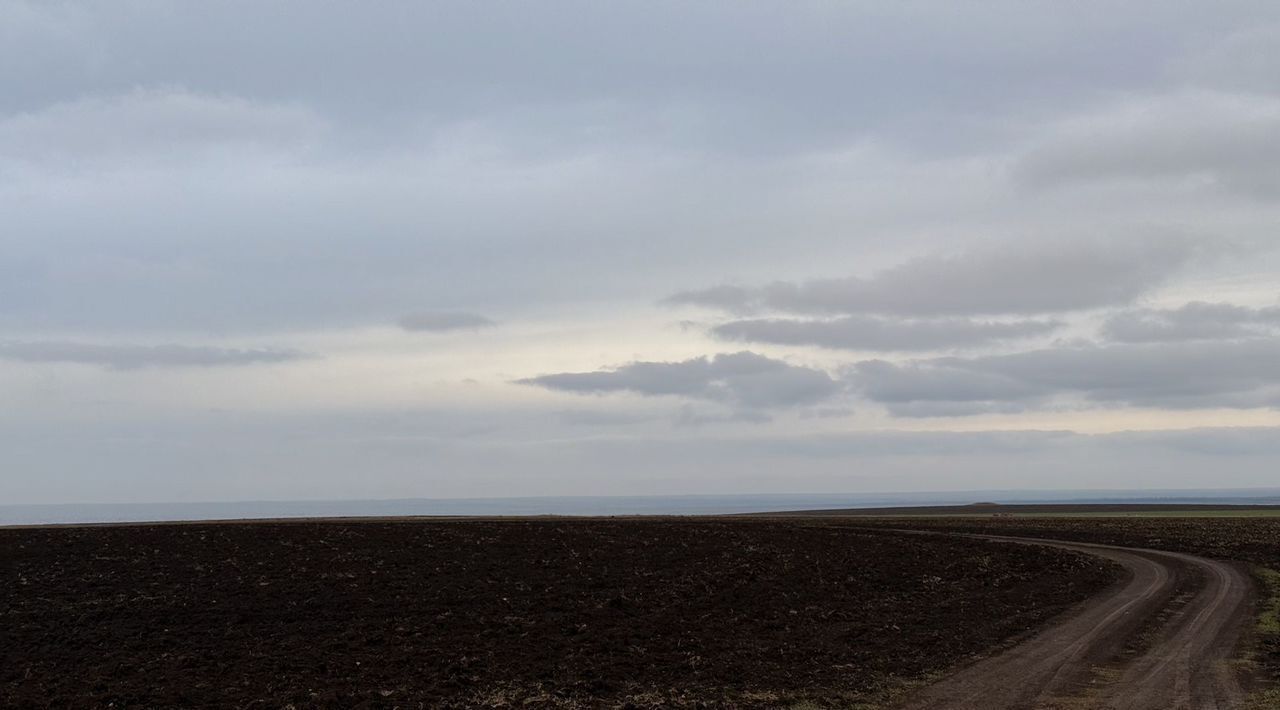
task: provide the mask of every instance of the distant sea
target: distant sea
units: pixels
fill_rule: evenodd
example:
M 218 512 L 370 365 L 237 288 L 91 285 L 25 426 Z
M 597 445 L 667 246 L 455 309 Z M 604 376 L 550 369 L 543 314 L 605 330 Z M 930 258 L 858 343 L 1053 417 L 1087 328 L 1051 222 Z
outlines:
M 55 524 L 328 517 L 429 516 L 520 516 L 543 515 L 578 516 L 664 515 L 700 515 L 844 508 L 944 505 L 989 502 L 1012 504 L 1057 503 L 1280 504 L 1280 488 L 1260 489 L 1020 491 L 1012 490 L 876 493 L 530 497 L 445 499 L 350 500 L 79 504 L 0 505 L 0 525 Z

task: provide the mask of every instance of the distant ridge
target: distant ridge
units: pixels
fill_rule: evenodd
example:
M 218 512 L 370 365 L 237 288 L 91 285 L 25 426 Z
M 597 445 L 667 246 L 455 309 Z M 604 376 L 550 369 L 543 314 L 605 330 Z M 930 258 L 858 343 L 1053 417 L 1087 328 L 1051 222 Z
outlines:
M 181 502 L 0 504 L 0 525 L 58 524 L 248 519 L 446 516 L 627 515 L 713 515 L 805 511 L 839 511 L 908 508 L 970 506 L 969 514 L 977 514 L 976 500 L 985 505 L 1154 505 L 1166 510 L 1185 505 L 1200 505 L 1219 510 L 1234 506 L 1280 506 L 1280 488 L 1255 489 L 1077 490 L 984 490 L 901 492 L 720 494 L 625 496 L 546 496 L 491 498 L 435 498 L 327 500 L 280 500 Z
M 1117 514 L 1167 512 L 1187 513 L 1228 511 L 1242 513 L 1280 512 L 1280 505 L 1133 503 L 1095 504 L 1002 504 L 990 502 L 978 502 L 967 504 L 932 506 L 911 506 L 784 511 L 772 513 L 752 513 L 747 515 L 820 516 L 864 517 L 976 515 L 1060 514 L 1064 515 L 1085 514 Z

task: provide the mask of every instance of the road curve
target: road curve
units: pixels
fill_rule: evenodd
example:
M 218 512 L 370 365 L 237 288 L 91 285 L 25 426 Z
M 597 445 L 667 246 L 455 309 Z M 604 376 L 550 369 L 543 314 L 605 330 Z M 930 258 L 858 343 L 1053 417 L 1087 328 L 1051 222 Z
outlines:
M 1004 709 L 1069 710 L 1226 710 L 1241 704 L 1244 694 L 1230 663 L 1243 622 L 1247 619 L 1252 584 L 1246 575 L 1229 563 L 1173 552 L 1027 538 L 977 536 L 993 540 L 1049 546 L 1086 553 L 1114 561 L 1127 569 L 1126 579 L 1082 605 L 1058 623 L 1010 649 L 966 667 L 918 691 L 899 706 L 902 710 L 1000 710 Z M 1173 598 L 1180 579 L 1192 582 L 1193 596 Z M 1140 641 L 1137 653 L 1120 654 L 1131 641 Z

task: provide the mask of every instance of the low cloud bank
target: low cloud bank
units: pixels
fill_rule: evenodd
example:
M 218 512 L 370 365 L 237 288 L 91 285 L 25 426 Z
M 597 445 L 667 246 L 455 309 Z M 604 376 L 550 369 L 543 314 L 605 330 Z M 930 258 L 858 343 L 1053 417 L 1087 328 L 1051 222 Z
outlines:
M 37 363 L 70 363 L 96 365 L 118 370 L 128 370 L 159 367 L 214 367 L 287 362 L 308 358 L 307 354 L 292 350 L 260 349 L 238 349 L 170 344 L 158 345 L 111 345 L 64 341 L 0 342 L 0 359 Z
M 719 402 L 739 407 L 766 408 L 813 403 L 832 397 L 842 390 L 842 384 L 821 370 L 794 365 L 747 351 L 673 362 L 636 362 L 597 372 L 557 373 L 518 380 L 519 384 L 533 385 L 551 390 L 581 394 L 601 394 L 615 392 L 630 392 L 648 396 L 675 396 Z

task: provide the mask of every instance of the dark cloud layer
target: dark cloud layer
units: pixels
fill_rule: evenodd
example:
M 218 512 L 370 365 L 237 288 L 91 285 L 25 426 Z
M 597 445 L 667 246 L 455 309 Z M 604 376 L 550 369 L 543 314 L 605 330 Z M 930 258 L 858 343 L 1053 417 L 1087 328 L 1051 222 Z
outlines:
M 1014 410 L 1059 397 L 1076 397 L 1093 403 L 1176 408 L 1247 408 L 1280 406 L 1280 339 L 1153 344 L 1122 344 L 1044 349 L 1015 354 L 969 358 L 947 357 L 896 364 L 877 360 L 858 363 L 851 370 L 851 381 L 865 395 L 901 415 L 955 415 Z
M 1020 180 L 1035 186 L 1193 179 L 1211 182 L 1223 188 L 1261 197 L 1280 195 L 1280 181 L 1273 166 L 1280 157 L 1280 99 L 1266 94 L 1195 90 L 1186 90 L 1160 96 L 1131 98 L 1095 112 L 1067 120 L 1045 135 L 1039 145 L 1016 163 L 1014 174 Z
M 159 345 L 110 345 L 60 341 L 40 341 L 36 342 L 0 342 L 0 359 L 39 363 L 71 363 L 97 365 L 112 369 L 123 370 L 157 367 L 213 367 L 286 362 L 307 358 L 306 354 L 291 350 L 239 349 L 171 344 Z
M 721 286 L 678 293 L 666 299 L 669 304 L 706 306 L 732 312 L 774 311 L 807 315 L 875 314 L 915 317 L 1052 313 L 1126 304 L 1161 283 L 1193 258 L 1196 247 L 1185 240 L 1173 238 L 1115 245 L 1096 242 L 1030 246 L 1010 245 L 1004 248 L 971 251 L 951 256 L 923 256 L 870 276 L 815 280 L 796 283 L 779 281 L 762 287 Z
M 748 351 L 673 362 L 636 362 L 613 369 L 595 372 L 551 374 L 519 380 L 520 384 L 534 385 L 553 390 L 584 394 L 595 394 L 627 391 L 649 396 L 670 395 L 720 402 L 741 407 L 762 408 L 812 403 L 831 397 L 840 391 L 841 385 L 826 373 L 816 369 L 793 365 Z
M 1109 340 L 1134 343 L 1245 338 L 1264 335 L 1280 326 L 1280 307 L 1252 308 L 1223 303 L 1191 302 L 1177 309 L 1159 310 L 1135 310 L 1115 314 L 1104 323 L 1101 334 Z
M 956 359 L 940 359 L 900 364 L 879 360 L 862 361 L 850 369 L 850 379 L 862 395 L 885 406 L 893 414 L 899 416 L 959 416 L 984 413 L 1019 411 L 1047 396 L 1043 388 L 1005 376 L 966 369 Z
M 870 316 L 849 316 L 841 318 L 824 320 L 770 319 L 747 319 L 728 322 L 714 327 L 710 331 L 712 335 L 727 340 L 788 345 L 811 345 L 832 349 L 891 351 L 913 351 L 932 350 L 950 347 L 969 347 L 1046 334 L 1062 326 L 1059 321 L 1021 320 L 1010 322 L 995 322 L 961 318 L 901 320 Z

